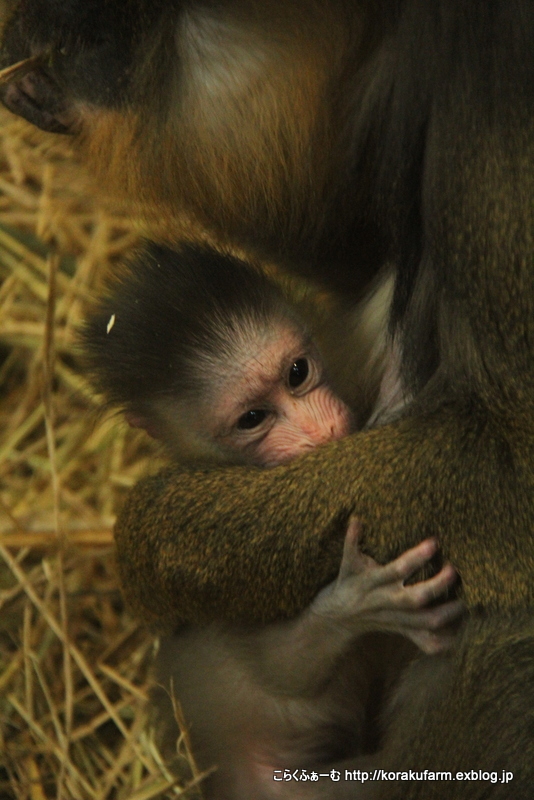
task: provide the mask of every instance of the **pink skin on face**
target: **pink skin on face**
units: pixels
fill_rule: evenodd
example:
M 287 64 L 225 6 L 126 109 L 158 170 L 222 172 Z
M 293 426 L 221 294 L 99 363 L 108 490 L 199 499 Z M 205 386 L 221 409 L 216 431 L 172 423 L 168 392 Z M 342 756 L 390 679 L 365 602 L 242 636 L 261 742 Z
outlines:
M 276 408 L 277 418 L 267 434 L 255 446 L 253 459 L 255 463 L 265 466 L 273 466 L 287 462 L 298 456 L 307 452 L 319 445 L 341 438 L 349 433 L 351 428 L 351 415 L 349 410 L 325 383 L 301 396 L 293 396 L 281 386 L 271 396 L 271 401 Z
M 319 445 L 342 437 L 351 432 L 352 418 L 350 410 L 334 393 L 324 380 L 322 362 L 314 346 L 303 340 L 303 336 L 290 327 L 256 337 L 257 341 L 249 343 L 248 353 L 254 352 L 255 356 L 237 360 L 234 375 L 219 390 L 210 433 L 225 447 L 240 452 L 248 462 L 262 466 L 277 466 L 307 452 Z

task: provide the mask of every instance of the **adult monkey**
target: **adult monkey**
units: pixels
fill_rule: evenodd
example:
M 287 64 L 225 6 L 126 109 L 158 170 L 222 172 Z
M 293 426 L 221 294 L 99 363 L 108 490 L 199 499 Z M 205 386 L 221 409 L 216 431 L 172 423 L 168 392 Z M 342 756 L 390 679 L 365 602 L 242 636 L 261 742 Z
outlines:
M 266 619 L 297 611 L 335 574 L 347 519 L 353 511 L 365 521 L 365 542 L 372 556 L 384 562 L 432 532 L 439 533 L 443 551 L 461 572 L 467 604 L 508 611 L 531 606 L 534 590 L 533 364 L 534 102 L 534 8 L 528 0 L 424 0 L 298 2 L 252 2 L 52 2 L 24 0 L 14 6 L 4 34 L 4 64 L 46 51 L 44 63 L 4 89 L 4 103 L 44 128 L 76 132 L 89 158 L 115 183 L 158 203 L 163 214 L 184 210 L 227 239 L 273 257 L 343 293 L 350 303 L 390 261 L 397 267 L 390 326 L 402 356 L 400 372 L 407 396 L 415 397 L 399 420 L 328 446 L 290 465 L 267 471 L 231 469 L 182 473 L 172 469 L 140 485 L 133 493 L 116 531 L 125 587 L 147 620 L 163 623 L 215 617 Z M 467 654 L 463 676 L 471 674 L 474 686 L 482 681 L 482 663 L 505 641 L 496 622 L 489 621 Z M 456 681 L 457 694 L 447 695 L 443 720 L 476 702 L 466 683 Z M 498 702 L 505 680 L 490 683 L 486 706 Z M 516 637 L 532 655 L 532 635 L 528 624 Z M 445 729 L 437 711 L 433 732 Z

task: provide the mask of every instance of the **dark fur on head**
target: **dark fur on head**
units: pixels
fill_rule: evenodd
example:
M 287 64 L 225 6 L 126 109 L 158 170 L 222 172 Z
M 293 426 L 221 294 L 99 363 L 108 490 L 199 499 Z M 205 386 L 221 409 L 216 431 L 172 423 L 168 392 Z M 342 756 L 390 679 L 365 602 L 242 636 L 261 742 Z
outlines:
M 255 330 L 272 327 L 273 319 L 291 320 L 292 313 L 281 290 L 258 268 L 230 255 L 205 247 L 182 245 L 179 250 L 150 244 L 135 256 L 124 273 L 109 284 L 105 295 L 87 321 L 81 333 L 81 341 L 87 368 L 96 389 L 104 394 L 110 405 L 142 414 L 152 407 L 155 399 L 197 397 L 204 391 L 206 381 L 204 373 L 206 364 L 229 363 L 239 342 L 247 335 L 247 329 Z

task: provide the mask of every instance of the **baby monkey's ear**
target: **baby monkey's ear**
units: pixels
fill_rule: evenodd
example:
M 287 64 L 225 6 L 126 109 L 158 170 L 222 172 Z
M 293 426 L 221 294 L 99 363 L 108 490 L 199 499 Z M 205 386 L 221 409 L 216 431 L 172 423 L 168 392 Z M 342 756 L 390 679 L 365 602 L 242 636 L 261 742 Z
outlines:
M 163 438 L 163 428 L 154 420 L 150 420 L 146 417 L 135 412 L 126 411 L 124 415 L 126 420 L 131 427 L 143 429 L 150 437 L 160 440 Z

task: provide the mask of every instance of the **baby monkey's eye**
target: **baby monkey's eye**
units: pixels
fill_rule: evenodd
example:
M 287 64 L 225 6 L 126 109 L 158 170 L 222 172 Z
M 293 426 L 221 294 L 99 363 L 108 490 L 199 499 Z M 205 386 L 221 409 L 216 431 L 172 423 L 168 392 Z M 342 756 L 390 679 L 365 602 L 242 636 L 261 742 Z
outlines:
M 256 428 L 264 422 L 267 416 L 267 412 L 263 410 L 250 410 L 244 414 L 238 419 L 237 428 L 243 430 L 248 430 Z
M 304 358 L 298 358 L 291 366 L 289 371 L 288 384 L 291 389 L 294 389 L 299 387 L 305 382 L 308 377 L 310 370 L 308 359 Z

